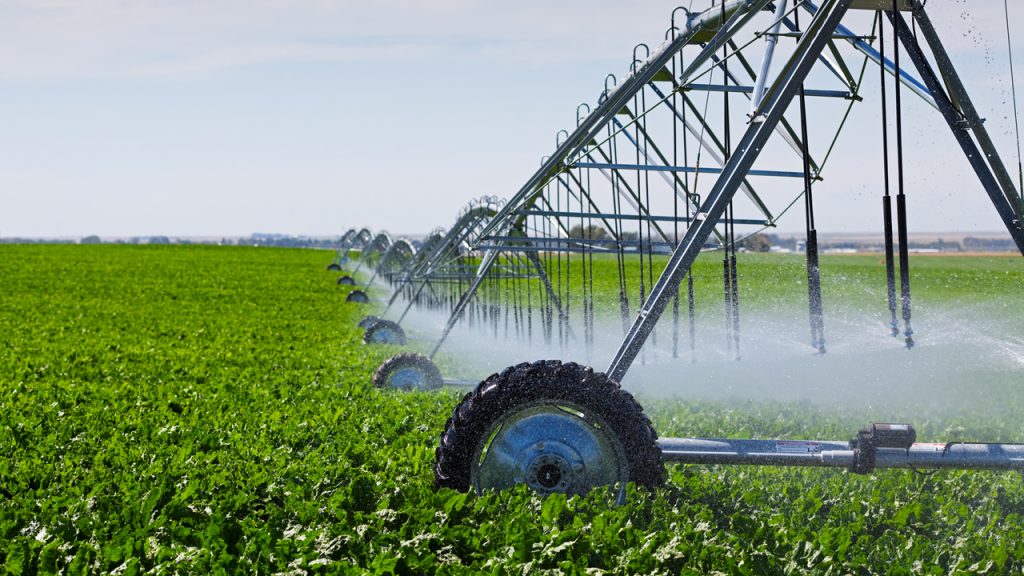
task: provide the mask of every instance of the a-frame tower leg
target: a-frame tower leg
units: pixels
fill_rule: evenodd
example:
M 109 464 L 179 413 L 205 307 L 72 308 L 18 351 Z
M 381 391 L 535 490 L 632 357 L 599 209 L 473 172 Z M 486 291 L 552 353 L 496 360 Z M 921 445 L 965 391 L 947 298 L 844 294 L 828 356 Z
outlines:
M 886 12 L 896 28 L 898 37 L 932 95 L 939 109 L 1022 255 L 1024 255 L 1024 204 L 1016 194 L 1012 181 L 987 134 L 966 90 L 952 66 L 944 49 L 922 6 L 915 0 L 913 14 L 938 63 L 946 63 L 948 70 L 942 75 L 957 99 L 963 114 L 954 106 L 935 72 L 901 14 Z M 975 142 L 975 137 L 984 149 L 984 154 Z

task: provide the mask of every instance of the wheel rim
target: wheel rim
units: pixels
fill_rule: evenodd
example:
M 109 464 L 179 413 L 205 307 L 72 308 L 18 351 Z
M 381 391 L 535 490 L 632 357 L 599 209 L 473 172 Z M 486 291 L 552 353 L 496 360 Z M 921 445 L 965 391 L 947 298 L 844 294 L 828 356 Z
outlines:
M 584 493 L 594 486 L 619 484 L 623 487 L 629 478 L 624 448 L 609 426 L 593 414 L 586 414 L 581 408 L 568 404 L 541 403 L 524 407 L 498 420 L 484 437 L 471 462 L 470 481 L 477 491 L 509 488 L 518 483 L 524 483 L 541 493 L 563 492 L 573 494 Z
M 391 388 L 403 390 L 423 389 L 427 388 L 427 375 L 423 370 L 413 366 L 405 366 L 397 369 L 391 373 L 387 380 Z

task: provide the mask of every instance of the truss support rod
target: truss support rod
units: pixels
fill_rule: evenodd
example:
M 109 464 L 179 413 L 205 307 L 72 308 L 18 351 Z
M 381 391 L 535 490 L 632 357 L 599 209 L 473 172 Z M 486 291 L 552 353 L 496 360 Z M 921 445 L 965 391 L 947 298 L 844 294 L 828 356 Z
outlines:
M 902 16 L 886 14 L 895 25 L 899 39 L 931 92 L 938 107 L 1002 220 L 1022 255 L 1024 255 L 1024 210 L 1018 212 L 1008 199 L 992 172 L 984 157 L 971 137 L 969 128 L 946 94 L 938 78 Z M 959 99 L 966 109 L 974 110 L 966 91 L 954 74 L 953 80 L 961 93 Z M 919 22 L 922 32 L 928 27 L 932 34 L 925 33 L 926 38 L 932 37 L 934 29 L 924 23 L 928 22 L 926 17 L 919 16 Z M 933 49 L 945 54 L 936 36 Z M 974 131 L 977 136 L 981 131 L 979 121 Z M 923 10 L 916 4 L 915 13 L 923 14 Z M 989 160 L 999 157 L 993 150 Z M 972 117 L 977 120 L 976 111 Z M 1001 166 L 1001 162 L 993 162 Z M 937 62 L 940 56 L 936 55 Z
M 610 171 L 599 167 L 599 171 L 614 187 L 616 182 L 622 188 L 618 192 L 619 196 L 638 212 L 644 211 L 641 205 L 639 196 L 617 170 Z M 538 198 L 547 204 L 549 203 L 541 195 L 525 201 L 522 206 L 530 205 L 526 208 L 519 208 L 508 211 L 508 215 L 516 213 L 522 214 L 524 210 L 531 211 Z M 611 158 L 602 148 L 598 147 L 585 152 L 586 158 L 594 163 L 593 151 L 597 151 L 604 160 L 604 164 L 612 164 Z M 592 207 L 596 207 L 585 188 L 571 170 L 567 170 L 563 173 L 568 175 L 580 188 L 580 192 L 587 197 Z M 514 221 L 512 228 L 520 227 L 525 217 L 521 216 Z M 554 178 L 562 184 L 566 184 L 562 175 L 558 174 Z M 660 228 L 655 225 L 660 235 L 667 241 L 668 237 Z M 482 232 L 480 236 L 481 240 L 494 237 Z M 611 234 L 615 237 L 615 232 L 609 227 Z M 651 216 L 648 208 L 647 217 Z M 568 230 L 563 227 L 564 231 L 568 234 Z M 566 188 L 571 192 L 571 186 Z
M 851 89 L 855 91 L 859 89 L 857 81 L 853 74 L 839 52 L 834 40 L 828 43 L 828 48 L 835 60 L 836 64 L 840 69 L 847 85 L 851 87 Z
M 687 206 L 699 207 L 687 184 L 675 174 L 670 175 L 660 174 L 666 183 L 676 189 L 682 189 L 675 191 L 676 197 L 685 202 Z M 636 118 L 631 115 L 631 120 L 637 130 L 642 136 L 645 143 L 654 153 L 661 166 L 671 166 L 675 163 L 670 162 L 648 133 L 639 123 L 635 122 Z M 651 156 L 629 133 L 621 122 L 615 118 L 614 122 L 616 126 L 622 133 L 644 157 L 647 164 L 656 164 L 656 161 L 652 161 Z M 653 83 L 649 86 L 654 87 Z
M 877 64 L 881 64 L 900 81 L 931 106 L 937 108 L 937 105 L 927 87 L 903 70 L 896 76 L 894 63 L 890 60 L 881 58 L 879 52 L 868 43 L 861 39 L 857 38 L 855 34 L 847 28 L 840 24 L 837 29 L 840 33 L 856 38 L 849 41 L 855 48 Z M 802 0 L 801 4 L 808 11 L 814 15 L 819 8 L 810 0 Z
M 614 252 L 619 246 L 626 247 L 639 247 L 648 245 L 646 239 L 642 244 L 639 240 L 617 242 L 613 240 L 604 240 L 582 239 L 572 238 L 546 241 L 538 240 L 533 246 L 518 246 L 512 247 L 500 244 L 480 245 L 481 249 L 497 250 L 504 253 L 515 253 L 540 252 L 582 254 L 587 251 L 582 248 L 574 248 L 574 246 L 582 247 L 586 246 L 607 252 Z M 651 242 L 650 245 L 654 248 L 664 249 L 662 253 L 669 254 L 675 243 L 665 242 Z
M 844 83 L 853 88 L 854 84 L 844 72 L 848 68 L 842 63 L 842 60 L 836 61 L 823 53 L 819 58 L 820 62 L 839 80 Z M 792 31 L 790 34 L 781 34 L 781 36 L 790 36 L 798 38 L 802 35 L 802 31 L 800 31 L 795 22 L 787 17 L 783 20 L 783 24 Z M 829 43 L 830 51 L 834 43 L 831 40 Z M 799 9 L 799 1 L 797 7 Z
M 688 84 L 681 87 L 682 91 L 697 91 L 722 92 L 748 94 L 756 94 L 756 87 L 736 85 L 704 84 Z M 809 97 L 820 97 L 837 98 L 849 100 L 854 99 L 855 95 L 850 91 L 815 89 L 806 89 L 805 94 Z
M 775 130 L 783 137 L 783 139 L 802 161 L 803 155 L 803 147 L 795 130 L 784 116 Z M 756 79 L 756 74 L 740 49 L 735 47 L 732 55 L 740 64 L 751 80 Z M 811 157 L 810 160 L 812 171 L 816 174 L 820 171 L 820 167 Z M 740 85 L 740 82 L 731 71 L 727 73 L 730 80 Z M 832 66 L 828 59 L 819 56 L 819 61 L 828 67 Z
M 604 223 L 606 229 L 613 237 L 616 241 L 621 240 L 614 234 L 614 229 L 605 214 L 599 214 L 600 211 L 590 196 L 583 183 L 576 174 L 571 171 L 565 172 L 572 181 L 576 184 L 580 191 L 576 196 L 581 201 L 584 197 L 587 203 L 593 211 L 592 213 L 578 212 L 580 213 L 568 213 L 561 215 L 564 217 L 577 217 L 591 219 L 596 217 Z M 523 209 L 512 212 L 518 216 L 529 215 L 535 212 L 535 210 Z M 564 181 L 563 177 L 559 176 L 560 181 Z M 568 187 L 568 183 L 565 183 L 570 191 L 572 187 Z M 540 216 L 548 216 L 541 212 Z M 488 237 L 490 240 L 494 237 Z
M 556 217 L 554 219 L 557 227 L 567 236 L 569 236 L 570 228 L 566 226 L 566 224 L 562 222 L 560 218 Z M 550 211 L 554 211 L 555 209 L 550 203 L 546 196 L 541 195 L 540 198 Z M 558 177 L 557 185 L 564 183 L 564 179 Z M 571 192 L 567 188 L 567 193 L 571 195 Z
M 686 216 L 646 216 L 631 214 L 594 213 L 570 211 L 550 211 L 531 209 L 517 210 L 514 214 L 540 216 L 555 216 L 567 218 L 590 218 L 606 220 L 648 221 L 657 222 L 672 222 L 689 223 L 692 219 Z M 733 222 L 743 225 L 772 226 L 772 222 L 768 220 L 751 218 L 747 219 L 737 218 Z M 498 240 L 515 239 L 510 237 L 488 236 L 488 240 Z
M 869 40 L 873 39 L 873 36 L 867 35 L 845 34 L 834 34 L 831 40 L 849 40 L 858 39 Z M 775 35 L 781 37 L 798 38 L 802 35 L 798 32 L 781 32 Z M 771 33 L 764 33 L 765 36 L 771 35 Z
M 620 197 L 627 201 L 638 213 L 644 212 L 646 214 L 645 218 L 651 218 L 650 206 L 644 206 L 639 195 L 621 174 L 618 170 L 612 168 L 610 174 L 608 169 L 599 169 L 600 173 L 611 183 L 614 182 L 613 178 L 619 182 L 620 189 L 619 192 Z M 595 149 L 605 161 L 605 164 L 614 164 L 611 157 L 606 151 L 599 147 Z M 654 228 L 665 241 L 670 241 L 669 236 L 655 223 Z M 593 162 L 594 158 L 589 150 L 586 157 Z M 635 142 L 630 138 L 630 142 Z
M 706 199 L 698 222 L 690 227 L 653 288 L 650 296 L 641 308 L 607 371 L 612 380 L 621 381 L 666 307 L 729 203 L 766 143 L 833 32 L 846 12 L 852 0 L 826 0 L 821 9 L 817 12 L 797 46 L 796 50 L 766 93 L 758 114 L 764 114 L 764 122 L 749 124 L 736 149 Z
M 692 125 L 656 85 L 651 84 L 651 88 L 659 97 L 678 120 L 683 123 L 684 128 L 700 142 L 701 146 L 719 166 L 725 166 L 724 147 L 704 118 L 687 96 L 683 95 L 684 105 L 690 108 L 692 114 L 698 118 L 702 125 L 707 138 L 701 138 L 702 132 Z M 767 219 L 774 221 L 774 217 L 749 182 L 745 181 L 740 185 L 747 197 L 756 204 L 758 208 Z M 714 147 L 708 140 L 714 141 Z M 739 52 L 733 53 L 740 57 Z M 695 207 L 697 212 L 700 207 Z
M 596 168 L 661 172 L 698 173 L 720 174 L 723 170 L 721 168 L 707 167 L 672 166 L 648 164 L 649 165 L 577 162 L 572 167 L 585 168 Z M 803 173 L 791 171 L 757 170 L 748 170 L 748 175 L 753 176 L 783 177 L 790 178 L 804 178 Z

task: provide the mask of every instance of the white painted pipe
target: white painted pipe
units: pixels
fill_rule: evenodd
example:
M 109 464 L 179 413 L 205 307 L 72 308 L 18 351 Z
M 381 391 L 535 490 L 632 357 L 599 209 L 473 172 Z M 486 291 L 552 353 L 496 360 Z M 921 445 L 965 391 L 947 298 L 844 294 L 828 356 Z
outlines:
M 774 25 L 767 37 L 764 55 L 759 73 L 756 80 L 751 102 L 751 114 L 752 121 L 758 121 L 759 114 L 758 111 L 764 95 L 766 82 L 770 69 L 775 47 L 778 41 L 778 35 L 786 10 L 787 0 L 777 0 L 776 9 L 774 16 Z

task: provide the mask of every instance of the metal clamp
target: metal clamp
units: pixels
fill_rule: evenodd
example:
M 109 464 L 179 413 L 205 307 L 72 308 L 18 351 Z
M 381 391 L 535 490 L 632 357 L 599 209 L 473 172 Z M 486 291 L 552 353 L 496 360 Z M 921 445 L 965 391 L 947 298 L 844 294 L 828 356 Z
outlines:
M 897 424 L 871 423 L 865 428 L 859 431 L 857 437 L 849 442 L 854 454 L 853 462 L 850 468 L 851 473 L 866 474 L 870 473 L 875 469 L 877 448 L 892 448 L 909 450 L 916 440 L 916 432 L 911 424 Z

